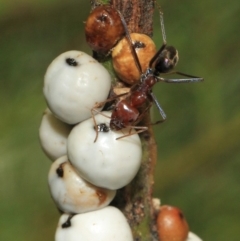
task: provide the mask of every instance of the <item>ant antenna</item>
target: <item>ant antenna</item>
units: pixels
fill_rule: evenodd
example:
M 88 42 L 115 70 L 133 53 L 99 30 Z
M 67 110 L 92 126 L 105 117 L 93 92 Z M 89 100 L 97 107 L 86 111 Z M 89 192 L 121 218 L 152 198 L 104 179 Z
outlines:
M 160 17 L 160 23 L 161 29 L 163 40 L 163 44 L 166 44 L 167 43 L 166 38 L 166 36 L 164 24 L 163 11 L 162 12 L 160 5 L 156 2 L 158 1 L 154 0 L 155 3 L 158 9 Z
M 129 42 L 130 48 L 134 58 L 135 64 L 138 70 L 141 75 L 143 74 L 140 62 L 135 49 L 134 44 L 132 40 L 129 32 L 128 29 L 126 22 L 123 16 L 119 10 L 117 10 L 118 13 L 120 17 L 122 23 L 125 30 L 126 37 L 128 42 Z
M 164 24 L 163 12 L 160 11 L 160 22 L 162 34 L 163 40 L 163 44 L 166 44 L 167 42 L 166 40 L 166 36 Z
M 163 41 L 163 43 L 161 47 L 153 57 L 149 63 L 149 66 L 151 69 L 154 63 L 158 58 L 160 54 L 165 49 L 167 45 L 166 34 L 165 30 L 164 23 L 163 13 L 160 6 L 157 2 L 156 0 L 154 1 L 158 9 L 160 18 L 160 23 L 162 35 Z

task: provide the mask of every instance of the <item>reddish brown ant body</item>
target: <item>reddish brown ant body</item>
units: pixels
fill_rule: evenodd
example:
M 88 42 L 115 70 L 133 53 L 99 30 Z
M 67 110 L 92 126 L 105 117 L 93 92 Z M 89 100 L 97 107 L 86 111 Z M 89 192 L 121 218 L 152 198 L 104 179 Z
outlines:
M 163 119 L 154 124 L 162 122 L 166 120 L 166 115 L 160 105 L 156 98 L 152 92 L 152 89 L 155 84 L 159 82 L 174 83 L 181 83 L 196 82 L 203 81 L 203 78 L 197 77 L 172 70 L 176 65 L 178 61 L 178 52 L 175 48 L 171 46 L 167 46 L 166 38 L 163 19 L 163 15 L 160 11 L 160 17 L 161 27 L 163 39 L 163 44 L 157 52 L 152 58 L 149 64 L 149 66 L 145 73 L 142 72 L 141 66 L 137 55 L 135 49 L 135 45 L 132 41 L 126 25 L 125 21 L 120 12 L 119 13 L 120 18 L 124 27 L 127 39 L 131 48 L 132 53 L 134 57 L 135 63 L 141 75 L 140 81 L 136 84 L 131 87 L 129 93 L 126 94 L 126 98 L 122 100 L 117 101 L 113 109 L 110 122 L 110 128 L 113 130 L 120 130 L 124 128 L 130 128 L 130 133 L 119 138 L 118 139 L 131 135 L 135 133 L 139 133 L 147 130 L 148 128 L 144 126 L 136 126 L 142 119 L 146 113 L 150 108 L 153 102 L 155 103 L 162 118 Z M 175 74 L 182 75 L 188 78 L 175 79 L 171 79 L 165 78 L 158 76 L 161 74 L 165 74 L 167 73 L 171 74 Z M 131 134 L 131 129 L 137 129 L 137 131 Z M 117 99 L 120 96 L 116 96 Z M 95 140 L 96 142 L 97 135 Z

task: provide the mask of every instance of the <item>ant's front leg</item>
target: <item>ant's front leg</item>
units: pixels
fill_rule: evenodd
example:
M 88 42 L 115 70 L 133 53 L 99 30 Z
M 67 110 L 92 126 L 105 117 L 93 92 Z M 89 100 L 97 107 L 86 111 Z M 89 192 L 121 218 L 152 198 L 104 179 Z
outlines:
M 204 80 L 203 78 L 191 75 L 176 71 L 172 71 L 174 72 L 163 73 L 165 74 L 163 75 L 176 74 L 187 77 L 189 78 L 178 78 L 170 79 L 159 77 L 156 76 L 156 77 L 158 81 L 158 82 L 175 83 L 189 83 L 200 82 Z
M 125 137 L 141 133 L 148 130 L 148 127 L 144 126 L 129 126 L 130 129 L 129 133 L 124 135 L 117 138 L 115 139 L 117 140 L 121 139 Z M 131 132 L 134 128 L 135 132 L 133 133 Z

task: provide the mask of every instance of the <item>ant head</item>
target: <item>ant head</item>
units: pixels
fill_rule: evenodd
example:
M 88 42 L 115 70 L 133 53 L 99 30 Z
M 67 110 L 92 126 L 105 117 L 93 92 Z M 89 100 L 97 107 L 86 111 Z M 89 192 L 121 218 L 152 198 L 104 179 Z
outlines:
M 172 70 L 176 65 L 179 59 L 178 55 L 178 51 L 172 46 L 166 46 L 159 54 L 155 63 L 155 70 L 156 74 L 165 73 L 166 73 Z

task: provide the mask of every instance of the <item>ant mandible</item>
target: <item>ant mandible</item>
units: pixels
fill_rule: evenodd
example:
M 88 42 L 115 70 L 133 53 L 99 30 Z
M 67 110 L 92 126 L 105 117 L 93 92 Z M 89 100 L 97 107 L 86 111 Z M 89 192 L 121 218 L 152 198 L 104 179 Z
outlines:
M 117 102 L 112 112 L 110 123 L 110 129 L 118 131 L 124 128 L 130 128 L 130 132 L 116 139 L 120 139 L 127 136 L 146 131 L 149 128 L 145 126 L 136 126 L 142 119 L 153 103 L 155 103 L 162 119 L 154 124 L 160 123 L 166 120 L 166 115 L 152 91 L 153 86 L 158 82 L 175 83 L 189 83 L 203 81 L 203 78 L 190 75 L 176 71 L 172 71 L 178 62 L 178 52 L 174 46 L 167 46 L 163 17 L 163 14 L 160 10 L 160 21 L 163 40 L 163 43 L 161 47 L 152 58 L 149 63 L 147 70 L 143 73 L 140 62 L 135 50 L 134 44 L 131 38 L 125 21 L 121 13 L 118 11 L 125 30 L 126 37 L 129 43 L 134 59 L 137 68 L 141 76 L 139 82 L 131 87 L 129 93 L 126 94 L 126 98 L 118 101 Z M 177 74 L 188 78 L 171 79 L 160 77 L 161 74 Z M 135 133 L 131 133 L 132 129 L 137 129 Z M 141 108 L 148 103 L 144 110 Z M 97 140 L 98 130 L 95 140 Z M 119 94 L 116 98 L 120 97 Z

